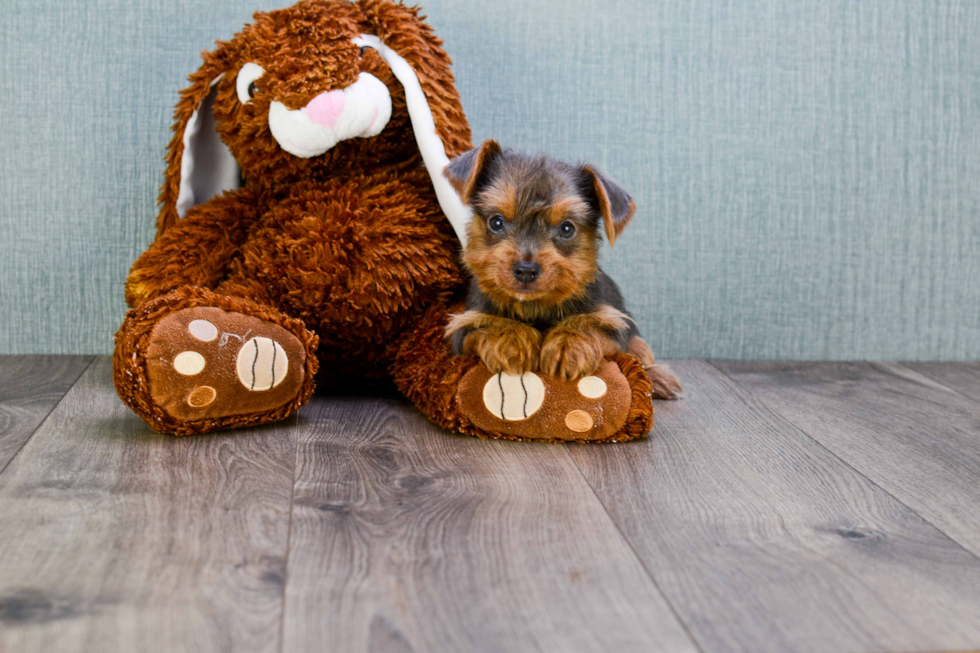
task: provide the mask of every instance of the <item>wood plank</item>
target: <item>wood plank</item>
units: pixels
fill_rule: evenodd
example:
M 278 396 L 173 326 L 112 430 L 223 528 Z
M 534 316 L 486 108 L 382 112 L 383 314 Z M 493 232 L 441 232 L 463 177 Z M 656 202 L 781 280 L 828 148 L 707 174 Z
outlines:
M 695 651 L 664 600 L 561 446 L 481 440 L 447 433 L 435 427 L 401 399 L 321 399 L 313 414 L 320 427 L 300 435 L 287 580 L 283 651 L 468 651 Z
M 278 651 L 279 633 L 297 417 L 279 426 L 211 436 L 176 438 L 153 433 L 117 399 L 111 381 L 111 360 L 100 357 L 88 369 L 0 477 L 0 651 L 126 651 Z
M 960 393 L 969 398 L 980 401 L 980 362 L 972 362 L 968 363 L 901 363 L 906 367 L 926 376 Z
M 91 361 L 93 357 L 81 356 L 0 355 L 0 468 L 1 472 L 71 387 Z
M 980 557 L 980 408 L 976 402 L 901 365 L 886 363 L 721 363 L 720 368 L 787 419 L 972 552 Z
M 815 652 L 945 650 L 975 647 L 980 640 L 980 560 L 802 433 L 706 362 L 683 362 L 673 366 L 685 383 L 686 400 L 656 403 L 657 419 L 652 439 L 610 447 L 568 446 L 572 456 L 703 651 L 794 651 Z

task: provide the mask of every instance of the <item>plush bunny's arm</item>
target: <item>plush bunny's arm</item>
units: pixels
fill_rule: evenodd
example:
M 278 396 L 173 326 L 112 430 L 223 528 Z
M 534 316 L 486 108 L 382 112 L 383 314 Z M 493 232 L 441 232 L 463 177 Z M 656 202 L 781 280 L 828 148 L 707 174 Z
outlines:
M 129 306 L 134 307 L 183 285 L 192 285 L 213 289 L 226 275 L 229 264 L 246 238 L 249 228 L 265 211 L 270 201 L 262 193 L 231 192 L 191 209 L 185 218 L 158 237 L 134 264 L 126 281 L 126 299 Z

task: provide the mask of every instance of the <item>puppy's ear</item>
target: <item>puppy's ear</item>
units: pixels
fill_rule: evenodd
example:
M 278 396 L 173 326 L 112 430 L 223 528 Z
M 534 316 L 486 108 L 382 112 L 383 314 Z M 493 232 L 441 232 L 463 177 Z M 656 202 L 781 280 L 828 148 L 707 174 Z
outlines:
M 469 150 L 450 162 L 444 170 L 444 174 L 465 204 L 469 204 L 480 180 L 492 160 L 503 153 L 497 142 L 491 139 L 486 141 L 476 148 Z
M 635 203 L 629 194 L 619 186 L 594 167 L 586 165 L 582 169 L 595 195 L 604 224 L 606 234 L 611 247 L 635 214 Z

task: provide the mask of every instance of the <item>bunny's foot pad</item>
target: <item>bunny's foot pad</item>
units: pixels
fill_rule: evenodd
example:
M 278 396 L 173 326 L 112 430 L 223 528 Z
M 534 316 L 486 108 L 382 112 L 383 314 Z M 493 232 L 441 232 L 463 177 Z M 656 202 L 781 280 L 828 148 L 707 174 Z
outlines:
M 572 381 L 568 381 L 533 372 L 527 372 L 522 375 L 493 374 L 484 365 L 476 365 L 465 374 L 459 383 L 457 395 L 457 410 L 484 433 L 498 433 L 505 437 L 532 440 L 592 442 L 616 440 L 619 433 L 624 441 L 637 436 L 623 432 L 632 407 L 633 392 L 627 379 L 617 362 L 606 360 L 593 375 Z
M 202 288 L 183 288 L 131 310 L 117 335 L 114 359 L 114 383 L 121 398 L 155 430 L 180 435 L 195 434 L 251 426 L 282 419 L 307 402 L 312 393 L 317 364 L 315 353 L 318 340 L 302 323 L 276 310 L 242 298 L 223 296 Z
M 181 420 L 211 419 L 246 413 L 258 413 L 278 408 L 294 399 L 303 386 L 305 349 L 298 338 L 280 326 L 246 315 L 210 307 L 198 307 L 180 310 L 164 318 L 153 328 L 146 351 L 148 381 L 152 400 L 172 417 Z

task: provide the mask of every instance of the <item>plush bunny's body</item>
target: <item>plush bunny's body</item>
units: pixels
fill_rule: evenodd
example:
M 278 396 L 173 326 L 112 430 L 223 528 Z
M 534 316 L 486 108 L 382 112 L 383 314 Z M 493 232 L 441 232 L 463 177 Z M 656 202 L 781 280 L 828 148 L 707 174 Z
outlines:
M 487 437 L 600 440 L 633 438 L 648 431 L 652 413 L 640 365 L 627 356 L 604 369 L 609 396 L 589 399 L 600 420 L 588 434 L 566 429 L 558 412 L 575 403 L 574 392 L 547 378 L 541 386 L 557 402 L 548 426 L 531 434 L 481 396 L 490 374 L 474 359 L 452 358 L 442 332 L 464 284 L 457 260 L 466 211 L 440 174 L 448 159 L 470 148 L 470 134 L 444 50 L 413 9 L 381 0 L 305 0 L 287 9 L 255 15 L 255 22 L 205 57 L 178 105 L 155 241 L 135 263 L 125 285 L 130 311 L 116 336 L 115 381 L 119 395 L 154 429 L 175 434 L 201 433 L 269 422 L 289 415 L 311 397 L 316 376 L 342 384 L 353 378 L 392 378 L 400 389 L 436 422 L 448 428 Z

